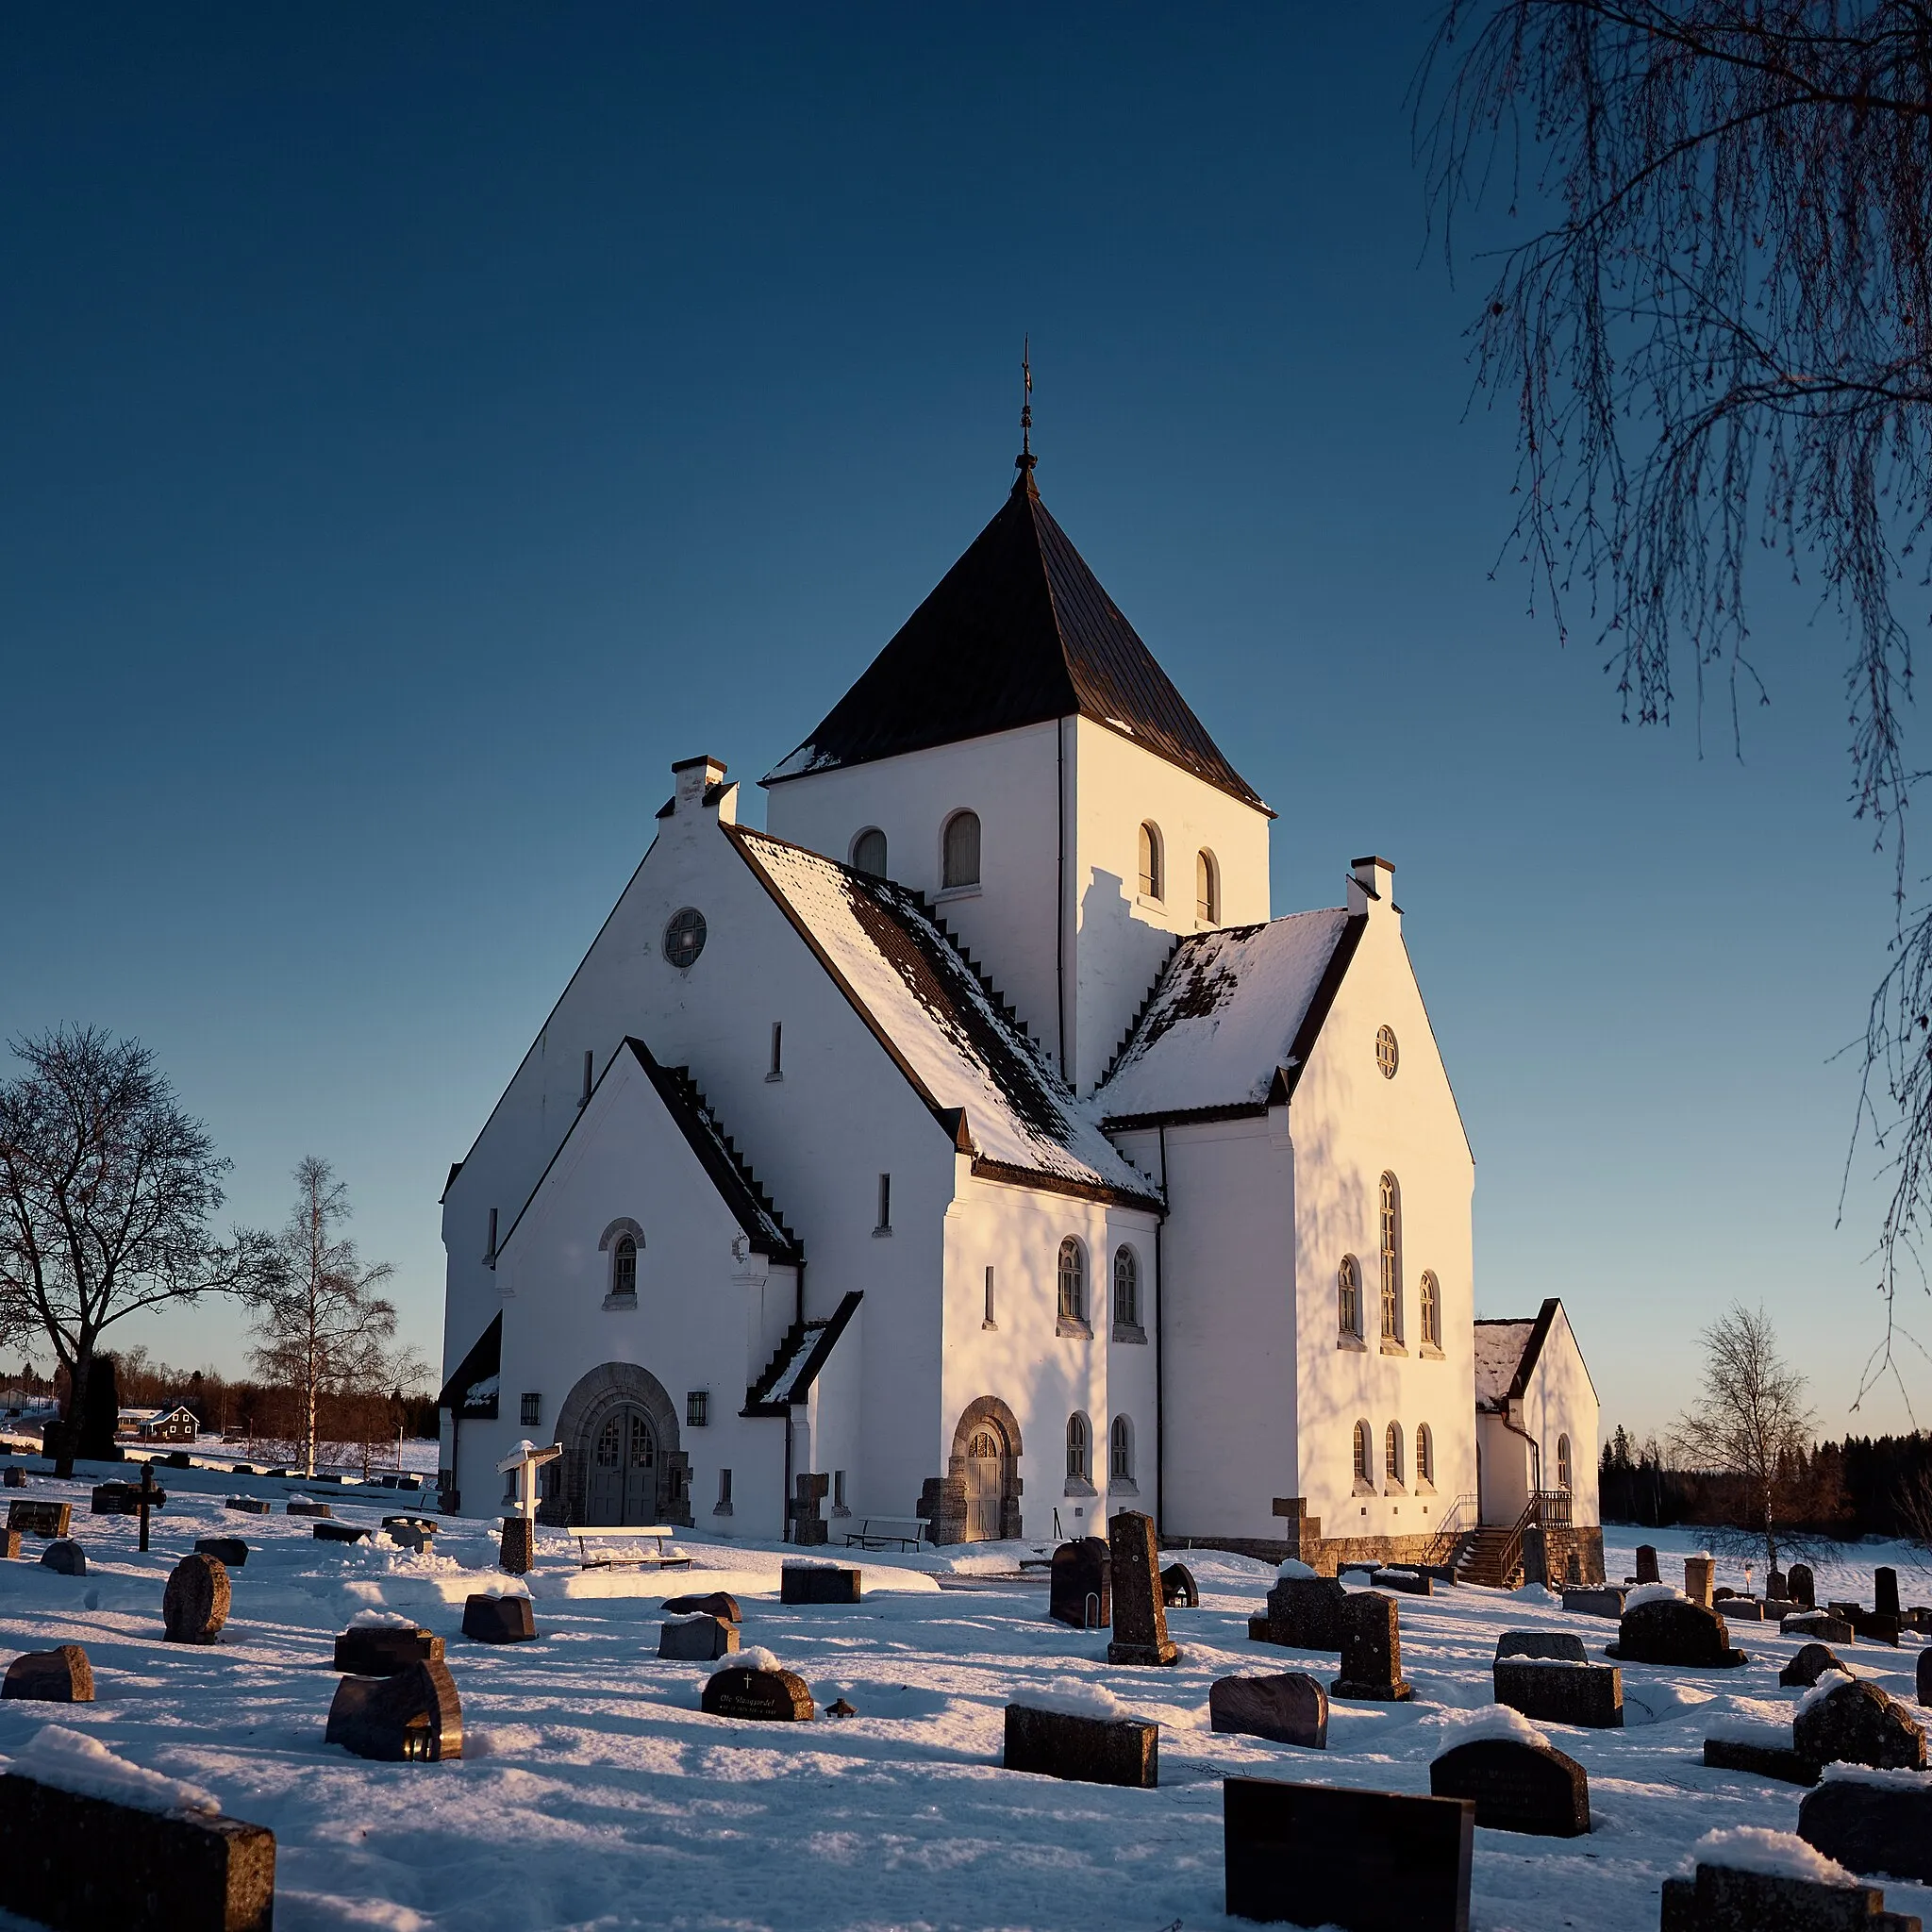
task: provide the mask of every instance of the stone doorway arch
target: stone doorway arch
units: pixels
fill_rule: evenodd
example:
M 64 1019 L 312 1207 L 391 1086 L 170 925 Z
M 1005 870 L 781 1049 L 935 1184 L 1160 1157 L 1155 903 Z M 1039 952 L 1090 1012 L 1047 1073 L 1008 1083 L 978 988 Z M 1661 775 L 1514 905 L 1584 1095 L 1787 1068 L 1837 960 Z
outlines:
M 677 1414 L 670 1395 L 655 1375 L 635 1364 L 609 1361 L 591 1371 L 573 1387 L 559 1410 L 554 1440 L 563 1447 L 563 1456 L 544 1469 L 545 1489 L 539 1511 L 540 1522 L 559 1525 L 591 1523 L 594 1509 L 657 1522 L 691 1526 L 689 1457 L 681 1450 Z
M 960 1541 L 1018 1539 L 1021 1534 L 1021 1497 L 1023 1483 L 1018 1471 L 1023 1445 L 1019 1424 L 1009 1407 L 996 1397 L 983 1396 L 967 1405 L 956 1425 L 948 1469 L 949 1477 L 963 1485 L 965 1519 L 958 1528 Z

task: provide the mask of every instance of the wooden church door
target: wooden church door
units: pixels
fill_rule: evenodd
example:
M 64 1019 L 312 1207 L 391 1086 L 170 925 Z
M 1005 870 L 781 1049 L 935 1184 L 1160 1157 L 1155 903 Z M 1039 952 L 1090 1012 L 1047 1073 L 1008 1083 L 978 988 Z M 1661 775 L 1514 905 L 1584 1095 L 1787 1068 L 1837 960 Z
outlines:
M 657 1445 L 649 1420 L 641 1408 L 625 1404 L 613 1410 L 601 1426 L 593 1451 L 588 1495 L 588 1521 L 596 1525 L 645 1524 L 657 1521 Z
M 966 1515 L 965 1537 L 967 1541 L 995 1540 L 1000 1536 L 1006 1455 L 1004 1443 L 995 1428 L 983 1424 L 972 1432 L 967 1448 L 965 1483 L 966 1489 Z

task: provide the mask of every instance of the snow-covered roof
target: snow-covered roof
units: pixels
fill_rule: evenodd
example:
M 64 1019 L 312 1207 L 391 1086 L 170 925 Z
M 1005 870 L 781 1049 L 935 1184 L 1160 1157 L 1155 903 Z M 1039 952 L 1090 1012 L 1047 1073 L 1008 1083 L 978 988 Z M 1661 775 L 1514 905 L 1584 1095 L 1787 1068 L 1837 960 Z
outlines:
M 1521 1364 L 1526 1345 L 1537 1324 L 1534 1320 L 1492 1320 L 1474 1323 L 1474 1375 L 1476 1403 L 1494 1407 L 1507 1395 Z
M 1116 1150 L 1067 1088 L 1015 1017 L 991 994 L 916 894 L 890 881 L 865 875 L 800 847 L 740 825 L 725 828 L 755 872 L 936 1114 L 963 1109 L 977 1171 L 991 1170 L 1153 1202 L 1156 1187 Z
M 1113 1070 L 1091 1099 L 1098 1117 L 1113 1124 L 1265 1104 L 1278 1068 L 1288 1068 L 1291 1087 L 1313 1043 L 1360 929 L 1341 908 L 1291 915 L 1261 924 L 1225 928 L 1183 939 Z

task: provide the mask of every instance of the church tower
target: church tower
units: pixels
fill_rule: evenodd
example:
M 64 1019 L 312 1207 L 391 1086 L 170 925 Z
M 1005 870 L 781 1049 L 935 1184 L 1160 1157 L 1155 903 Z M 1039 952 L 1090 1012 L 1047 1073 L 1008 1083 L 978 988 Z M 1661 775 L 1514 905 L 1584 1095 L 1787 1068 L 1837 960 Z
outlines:
M 1044 506 L 1025 449 L 1008 502 L 809 737 L 765 778 L 771 833 L 921 891 L 1079 1094 L 1102 1080 L 1178 936 L 1269 919 L 1268 831 L 1273 813 L 1230 764 Z

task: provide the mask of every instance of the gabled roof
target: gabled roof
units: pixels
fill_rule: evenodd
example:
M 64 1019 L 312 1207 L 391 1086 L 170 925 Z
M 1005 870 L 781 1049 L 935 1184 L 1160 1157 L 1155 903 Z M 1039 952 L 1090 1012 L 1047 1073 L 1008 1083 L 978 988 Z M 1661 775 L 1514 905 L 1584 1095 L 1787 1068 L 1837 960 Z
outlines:
M 1040 499 L 1028 468 L 1024 470 L 1006 504 L 810 736 L 762 781 L 766 785 L 1060 718 L 1081 715 L 1126 738 L 1257 809 L 1268 809 L 1233 768 Z
M 830 1319 L 795 1324 L 783 1340 L 758 1383 L 748 1390 L 743 1414 L 749 1416 L 783 1416 L 791 1406 L 806 1402 L 814 1384 L 863 1299 L 863 1291 L 847 1291 Z
M 796 845 L 737 824 L 722 828 L 957 1146 L 972 1151 L 976 1174 L 1158 1208 L 1158 1189 L 1112 1146 L 1016 1019 L 979 979 L 916 894 L 890 881 L 863 874 Z
M 501 1311 L 497 1312 L 448 1378 L 437 1398 L 438 1407 L 455 1409 L 461 1416 L 489 1419 L 496 1415 L 503 1321 Z
M 1260 1112 L 1275 1098 L 1289 1098 L 1311 1053 L 1367 922 L 1337 908 L 1291 915 L 1261 924 L 1226 928 L 1183 938 L 1114 1066 L 1089 1104 L 1111 1130 L 1169 1120 Z
M 1529 1319 L 1483 1319 L 1474 1324 L 1475 1391 L 1478 1407 L 1497 1408 L 1524 1397 L 1561 1307 L 1560 1298 L 1545 1298 L 1536 1317 Z

